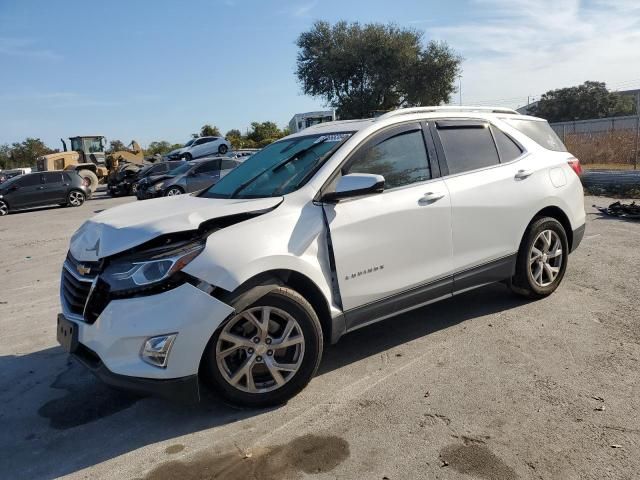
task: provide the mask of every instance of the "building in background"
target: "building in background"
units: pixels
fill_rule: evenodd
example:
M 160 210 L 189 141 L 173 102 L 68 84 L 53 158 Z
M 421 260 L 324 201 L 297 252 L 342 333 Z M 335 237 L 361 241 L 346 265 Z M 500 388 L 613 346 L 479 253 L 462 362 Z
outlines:
M 318 111 L 295 114 L 289 123 L 289 129 L 291 133 L 295 133 L 313 125 L 326 122 L 335 121 L 336 117 L 335 110 L 329 110 L 325 111 Z

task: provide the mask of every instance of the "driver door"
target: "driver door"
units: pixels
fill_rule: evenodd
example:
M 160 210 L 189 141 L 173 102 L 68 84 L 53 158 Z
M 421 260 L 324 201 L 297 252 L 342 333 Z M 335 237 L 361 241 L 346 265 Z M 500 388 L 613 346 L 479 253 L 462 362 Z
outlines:
M 410 123 L 383 130 L 370 139 L 355 152 L 341 169 L 341 174 L 356 173 L 378 174 L 385 177 L 385 188 L 383 192 L 342 200 L 335 204 L 324 204 L 334 255 L 341 298 L 348 329 L 352 329 L 407 309 L 450 295 L 452 288 L 451 204 L 446 185 L 439 177 L 432 140 L 426 124 Z
M 194 171 L 193 175 L 187 177 L 187 186 L 188 192 L 194 192 L 209 187 L 219 179 L 220 171 L 220 159 L 208 161 L 197 167 Z

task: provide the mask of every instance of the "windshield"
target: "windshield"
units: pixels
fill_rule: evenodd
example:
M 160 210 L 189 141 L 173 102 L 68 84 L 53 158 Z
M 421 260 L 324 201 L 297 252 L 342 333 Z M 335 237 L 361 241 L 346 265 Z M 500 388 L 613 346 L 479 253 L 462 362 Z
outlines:
M 183 174 L 189 171 L 193 166 L 193 164 L 186 162 L 185 163 L 173 169 L 168 172 L 168 175 L 175 176 Z
M 341 133 L 321 134 L 290 138 L 273 143 L 250 157 L 225 176 L 217 183 L 199 195 L 209 198 L 256 198 L 277 196 L 287 194 L 301 187 L 324 161 L 333 153 L 338 146 L 350 136 L 351 132 L 340 132 Z

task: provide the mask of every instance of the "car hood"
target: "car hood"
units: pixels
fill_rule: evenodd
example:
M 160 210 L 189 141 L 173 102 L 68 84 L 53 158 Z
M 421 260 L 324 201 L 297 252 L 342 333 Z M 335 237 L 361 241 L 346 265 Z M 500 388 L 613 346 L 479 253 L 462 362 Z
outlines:
M 151 185 L 158 182 L 169 178 L 173 178 L 175 176 L 166 174 L 162 174 L 160 175 L 153 175 L 145 177 L 141 180 Z
M 70 246 L 71 255 L 79 261 L 92 262 L 130 249 L 164 234 L 195 230 L 205 221 L 238 214 L 256 212 L 274 208 L 282 202 L 283 197 L 275 197 L 256 199 L 212 199 L 187 195 L 166 197 L 142 202 L 135 202 L 112 208 L 100 213 L 84 223 L 72 236 Z

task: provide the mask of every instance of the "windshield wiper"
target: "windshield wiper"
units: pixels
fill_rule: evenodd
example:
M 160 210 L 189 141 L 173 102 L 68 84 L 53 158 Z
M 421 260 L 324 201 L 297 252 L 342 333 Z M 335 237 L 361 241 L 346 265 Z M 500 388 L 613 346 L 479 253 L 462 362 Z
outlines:
M 327 137 L 321 137 L 310 145 L 300 150 L 288 157 L 281 161 L 271 168 L 265 169 L 255 176 L 244 182 L 235 189 L 231 194 L 229 198 L 234 198 L 236 194 L 243 190 L 259 178 L 265 173 L 270 170 L 274 172 L 278 171 L 289 163 L 295 160 L 308 151 L 314 148 L 318 145 L 325 142 L 327 139 Z

